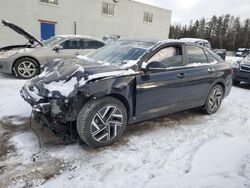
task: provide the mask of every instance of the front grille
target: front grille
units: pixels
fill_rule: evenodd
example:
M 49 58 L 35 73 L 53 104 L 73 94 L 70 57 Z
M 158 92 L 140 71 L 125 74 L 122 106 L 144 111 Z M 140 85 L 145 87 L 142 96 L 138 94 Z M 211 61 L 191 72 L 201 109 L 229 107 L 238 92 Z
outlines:
M 240 66 L 240 71 L 249 72 L 250 72 L 250 65 L 247 65 L 243 64 L 241 65 Z

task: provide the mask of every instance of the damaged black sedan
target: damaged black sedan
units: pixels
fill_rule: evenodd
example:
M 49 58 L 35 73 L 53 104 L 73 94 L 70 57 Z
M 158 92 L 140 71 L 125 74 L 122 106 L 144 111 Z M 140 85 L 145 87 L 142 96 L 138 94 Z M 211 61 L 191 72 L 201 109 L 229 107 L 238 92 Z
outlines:
M 60 131 L 66 128 L 77 132 L 80 140 L 82 140 L 90 146 L 96 148 L 109 145 L 118 140 L 125 130 L 126 125 L 193 108 L 199 107 L 209 114 L 215 113 L 219 108 L 223 99 L 229 94 L 232 84 L 232 69 L 230 65 L 224 61 L 210 50 L 199 45 L 189 43 L 177 40 L 157 41 L 137 41 L 119 40 L 86 56 L 77 59 L 65 60 L 57 60 L 47 64 L 43 67 L 44 71 L 38 76 L 27 82 L 21 91 L 21 95 L 26 101 L 32 105 L 35 117 L 41 121 L 47 126 L 56 131 Z

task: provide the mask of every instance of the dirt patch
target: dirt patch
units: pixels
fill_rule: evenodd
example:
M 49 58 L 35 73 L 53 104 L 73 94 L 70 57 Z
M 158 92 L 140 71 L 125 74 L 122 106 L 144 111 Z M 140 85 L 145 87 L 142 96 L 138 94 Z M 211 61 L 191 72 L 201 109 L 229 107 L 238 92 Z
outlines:
M 51 146 L 60 143 L 61 139 L 56 136 L 48 129 L 43 127 L 33 120 L 30 128 L 30 118 L 23 118 L 17 119 L 17 117 L 8 117 L 10 118 L 5 118 L 0 121 L 0 187 L 34 187 L 43 183 L 60 174 L 60 172 L 68 166 L 67 162 L 56 158 L 51 157 L 46 155 L 47 150 L 49 150 Z M 37 132 L 37 137 L 42 143 L 42 148 L 37 147 L 39 146 L 34 146 L 34 153 L 27 154 L 31 162 L 26 162 L 24 159 L 25 155 L 25 147 L 30 147 L 29 144 L 31 143 L 23 144 L 24 148 L 18 148 L 10 141 L 13 136 L 23 134 L 27 134 L 35 135 L 34 131 Z M 33 148 L 30 148 L 31 152 L 32 152 Z
M 48 159 L 42 161 L 36 162 L 29 164 L 24 164 L 26 165 L 21 164 L 14 167 L 16 168 L 9 168 L 8 171 L 6 169 L 5 173 L 0 176 L 0 187 L 9 187 L 7 186 L 15 187 L 34 187 L 38 185 L 40 185 L 49 180 L 55 177 L 60 174 L 60 172 L 67 166 L 64 162 L 57 159 Z

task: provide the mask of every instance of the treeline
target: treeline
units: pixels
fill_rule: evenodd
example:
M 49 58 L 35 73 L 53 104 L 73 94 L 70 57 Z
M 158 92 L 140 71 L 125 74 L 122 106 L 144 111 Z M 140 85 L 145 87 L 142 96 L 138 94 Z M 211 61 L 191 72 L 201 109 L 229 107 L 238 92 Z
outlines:
M 201 18 L 200 20 L 196 20 L 195 22 L 191 21 L 189 25 L 171 25 L 170 30 L 170 38 L 176 39 L 188 37 L 193 38 L 200 38 L 209 40 L 211 43 L 213 48 L 222 48 L 233 51 L 237 50 L 239 48 L 250 48 L 250 18 L 242 21 L 239 17 L 235 17 L 229 14 L 227 14 L 218 17 L 214 15 L 213 17 L 209 19 Z

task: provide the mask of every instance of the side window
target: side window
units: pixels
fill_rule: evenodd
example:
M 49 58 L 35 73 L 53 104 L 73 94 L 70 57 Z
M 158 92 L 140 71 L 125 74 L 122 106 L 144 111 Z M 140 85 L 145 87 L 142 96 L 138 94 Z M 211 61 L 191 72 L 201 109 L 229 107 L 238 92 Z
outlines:
M 193 64 L 203 64 L 208 63 L 207 58 L 203 50 L 204 49 L 198 48 L 200 47 L 191 46 L 187 46 L 186 50 L 187 48 L 188 63 L 190 64 L 188 65 Z
M 210 53 L 205 50 L 205 53 L 207 57 L 209 63 L 213 63 L 218 61 L 210 54 Z
M 182 55 L 182 50 L 181 46 L 169 46 L 160 50 L 155 54 L 147 61 L 148 63 L 156 61 L 161 63 L 161 68 L 166 67 L 164 68 L 170 67 L 174 67 L 183 66 Z
M 65 41 L 61 44 L 63 47 L 63 49 L 82 49 L 81 40 L 79 39 L 70 39 Z
M 83 48 L 84 49 L 96 49 L 100 48 L 104 46 L 104 43 L 98 41 L 92 40 L 84 40 L 83 45 L 84 43 Z

